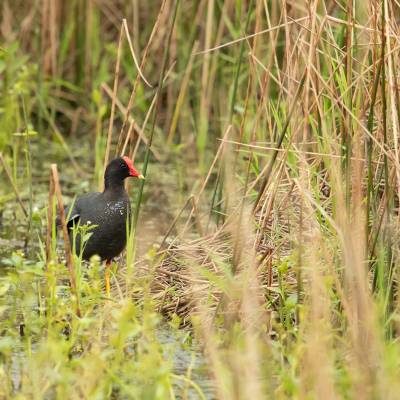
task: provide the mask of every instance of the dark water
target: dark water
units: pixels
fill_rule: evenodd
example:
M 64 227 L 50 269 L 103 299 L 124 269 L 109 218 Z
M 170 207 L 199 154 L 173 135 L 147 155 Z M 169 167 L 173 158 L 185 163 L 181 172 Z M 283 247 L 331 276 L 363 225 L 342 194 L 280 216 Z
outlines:
M 214 386 L 213 381 L 207 376 L 207 366 L 204 358 L 196 343 L 186 344 L 183 339 L 183 335 L 167 326 L 167 324 L 163 324 L 158 328 L 157 336 L 160 343 L 174 350 L 171 352 L 165 351 L 165 359 L 172 357 L 173 371 L 176 375 L 187 376 L 189 367 L 191 369 L 190 378 L 201 390 L 204 395 L 207 399 L 214 399 Z M 15 391 L 17 391 L 21 384 L 22 371 L 26 362 L 26 357 L 25 348 L 21 341 L 19 342 L 15 341 L 15 345 L 11 357 L 11 364 L 12 384 Z M 198 399 L 199 397 L 195 389 L 190 385 L 179 380 L 174 380 L 174 383 L 177 399 L 181 399 L 179 395 L 185 389 L 189 399 Z M 36 343 L 32 343 L 32 351 L 35 352 Z

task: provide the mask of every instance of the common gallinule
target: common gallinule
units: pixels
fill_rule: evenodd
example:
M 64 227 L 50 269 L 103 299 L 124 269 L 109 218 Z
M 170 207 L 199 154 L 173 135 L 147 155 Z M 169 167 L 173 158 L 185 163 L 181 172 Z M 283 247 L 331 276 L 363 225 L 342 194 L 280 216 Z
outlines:
M 128 177 L 145 178 L 134 167 L 132 162 L 128 157 L 124 156 L 113 160 L 109 163 L 105 171 L 104 182 L 104 191 L 88 193 L 78 197 L 72 206 L 72 210 L 68 206 L 65 211 L 71 244 L 73 243 L 73 227 L 78 225 L 93 225 L 89 239 L 84 244 L 81 250 L 81 239 L 80 234 L 75 234 L 75 250 L 78 255 L 82 250 L 82 258 L 88 260 L 94 255 L 99 255 L 101 259 L 106 261 L 106 270 L 105 274 L 106 288 L 107 295 L 109 295 L 110 289 L 110 273 L 109 271 L 112 259 L 120 254 L 125 247 L 126 243 L 126 229 L 127 221 L 130 215 L 130 201 L 124 185 L 124 179 Z

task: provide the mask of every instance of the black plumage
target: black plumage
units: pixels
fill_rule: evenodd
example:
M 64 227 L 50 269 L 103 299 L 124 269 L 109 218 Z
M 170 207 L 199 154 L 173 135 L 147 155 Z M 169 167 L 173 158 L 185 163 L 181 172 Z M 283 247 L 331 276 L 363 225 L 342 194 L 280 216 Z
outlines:
M 68 207 L 65 211 L 71 244 L 75 242 L 75 250 L 78 255 L 83 250 L 82 255 L 83 259 L 88 260 L 95 254 L 99 255 L 101 259 L 109 261 L 120 254 L 125 247 L 126 243 L 127 224 L 130 222 L 130 201 L 124 185 L 124 180 L 128 177 L 133 177 L 144 178 L 134 168 L 131 160 L 127 157 L 121 157 L 110 162 L 106 169 L 104 179 L 104 191 L 100 192 L 88 193 L 78 197 L 71 207 Z M 82 245 L 81 240 L 81 236 L 78 232 L 74 235 L 73 227 L 79 225 L 93 226 L 86 232 L 90 233 L 89 239 Z

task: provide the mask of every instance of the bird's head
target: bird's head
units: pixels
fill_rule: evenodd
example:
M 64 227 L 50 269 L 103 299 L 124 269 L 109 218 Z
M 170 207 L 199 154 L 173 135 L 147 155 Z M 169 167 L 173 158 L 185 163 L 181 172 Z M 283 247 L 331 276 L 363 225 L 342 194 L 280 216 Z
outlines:
M 130 177 L 135 177 L 140 179 L 144 179 L 143 175 L 141 174 L 134 168 L 132 160 L 129 157 L 125 156 L 124 157 L 120 157 L 113 160 L 109 163 L 106 169 L 104 178 L 105 182 L 105 187 L 114 186 L 118 186 L 122 184 L 125 178 Z

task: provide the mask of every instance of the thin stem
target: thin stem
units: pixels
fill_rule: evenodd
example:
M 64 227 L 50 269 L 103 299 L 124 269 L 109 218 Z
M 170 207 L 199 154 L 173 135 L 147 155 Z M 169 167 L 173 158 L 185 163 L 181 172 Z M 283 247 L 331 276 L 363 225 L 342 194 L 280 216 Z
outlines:
M 150 157 L 150 152 L 153 140 L 155 129 L 155 127 L 160 107 L 161 101 L 161 92 L 163 87 L 164 77 L 169 51 L 172 34 L 175 24 L 178 6 L 179 6 L 180 0 L 176 0 L 174 6 L 172 20 L 170 26 L 168 35 L 165 46 L 163 58 L 161 71 L 158 84 L 156 95 L 156 102 L 150 134 L 149 140 L 147 146 L 142 170 L 142 174 L 146 177 L 147 175 L 148 165 Z M 140 207 L 141 205 L 145 180 L 141 180 L 140 183 L 137 204 L 134 212 L 133 223 L 133 233 L 135 233 L 139 215 Z

